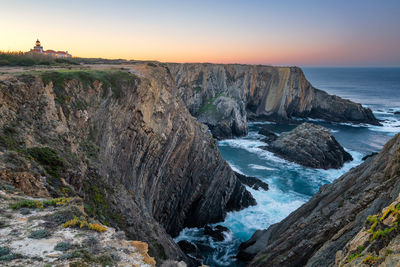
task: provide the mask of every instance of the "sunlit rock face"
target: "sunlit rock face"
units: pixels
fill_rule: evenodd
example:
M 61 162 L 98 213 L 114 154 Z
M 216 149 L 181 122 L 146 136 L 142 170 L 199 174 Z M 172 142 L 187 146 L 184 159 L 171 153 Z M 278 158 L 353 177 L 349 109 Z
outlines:
M 215 138 L 227 138 L 247 134 L 247 121 L 251 119 L 261 119 L 279 121 L 287 121 L 295 117 L 307 117 L 337 122 L 366 123 L 377 125 L 379 124 L 369 108 L 364 108 L 359 104 L 326 93 L 313 87 L 307 80 L 300 68 L 296 67 L 278 67 L 255 65 L 227 64 L 229 65 L 200 63 L 186 64 L 178 64 L 172 63 L 167 65 L 176 83 L 176 94 L 182 98 L 192 115 L 198 118 L 198 120 L 208 125 Z
M 222 220 L 228 210 L 239 209 L 254 204 L 254 199 L 237 178 L 229 166 L 222 158 L 215 143 L 206 126 L 198 122 L 190 114 L 180 97 L 175 94 L 173 80 L 165 67 L 138 64 L 125 66 L 122 70 L 120 65 L 103 69 L 87 69 L 44 71 L 32 74 L 4 74 L 0 80 L 0 163 L 10 177 L 18 177 L 18 173 L 28 172 L 33 178 L 45 181 L 44 185 L 53 197 L 72 191 L 84 198 L 88 212 L 104 221 L 124 230 L 129 238 L 148 242 L 151 256 L 161 261 L 167 258 L 190 261 L 173 241 L 171 237 L 187 226 L 200 226 Z

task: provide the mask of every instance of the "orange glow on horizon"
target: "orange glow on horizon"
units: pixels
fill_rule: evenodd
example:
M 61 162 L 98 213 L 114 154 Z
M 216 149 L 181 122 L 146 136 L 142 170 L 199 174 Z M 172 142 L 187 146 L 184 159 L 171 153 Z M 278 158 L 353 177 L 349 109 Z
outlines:
M 175 4 L 186 9 L 187 13 L 179 12 L 173 4 L 162 2 L 158 4 L 144 3 L 117 0 L 120 5 L 109 5 L 104 3 L 97 5 L 79 1 L 69 1 L 68 7 L 76 13 L 64 12 L 48 4 L 44 8 L 27 1 L 18 7 L 13 1 L 3 5 L 0 11 L 0 51 L 30 51 L 38 38 L 45 50 L 67 51 L 75 57 L 146 60 L 155 60 L 163 62 L 196 62 L 283 65 L 343 65 L 400 64 L 399 45 L 399 38 L 388 30 L 388 25 L 396 25 L 395 21 L 388 20 L 384 25 L 381 19 L 376 21 L 365 13 L 358 24 L 342 21 L 355 18 L 353 11 L 339 21 L 336 13 L 330 14 L 321 3 L 320 9 L 328 13 L 314 17 L 309 14 L 278 7 L 271 3 L 246 4 L 233 3 L 229 6 L 213 2 L 213 9 L 206 4 L 182 2 Z M 169 13 L 160 9 L 158 5 L 168 8 Z M 399 20 L 394 8 L 392 17 Z M 386 9 L 379 14 L 388 16 Z M 378 12 L 374 5 L 370 12 Z M 208 12 L 206 16 L 199 11 Z M 298 8 L 305 6 L 300 3 Z M 276 8 L 275 14 L 271 8 Z

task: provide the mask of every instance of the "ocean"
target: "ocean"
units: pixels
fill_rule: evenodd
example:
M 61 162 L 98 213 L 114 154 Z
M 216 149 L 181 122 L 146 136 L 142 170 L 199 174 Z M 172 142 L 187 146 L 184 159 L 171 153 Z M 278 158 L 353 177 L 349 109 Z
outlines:
M 320 120 L 307 120 L 329 128 L 337 140 L 353 157 L 353 161 L 347 163 L 339 170 L 324 170 L 308 168 L 279 158 L 258 147 L 266 145 L 259 140 L 264 137 L 258 134 L 259 128 L 266 125 L 270 130 L 278 134 L 295 128 L 298 123 L 284 124 L 278 124 L 271 122 L 249 122 L 249 133 L 246 137 L 218 141 L 218 147 L 223 157 L 235 171 L 250 176 L 257 177 L 270 185 L 268 191 L 258 191 L 248 188 L 256 200 L 258 205 L 236 212 L 229 212 L 224 222 L 217 223 L 228 227 L 231 231 L 222 242 L 214 242 L 211 237 L 203 235 L 203 229 L 185 228 L 174 241 L 187 240 L 195 244 L 204 258 L 204 264 L 211 266 L 243 266 L 243 263 L 236 261 L 235 256 L 240 243 L 249 239 L 256 230 L 268 228 L 271 224 L 279 222 L 313 196 L 323 184 L 330 183 L 353 167 L 359 165 L 362 161 L 362 157 L 373 152 L 378 152 L 389 139 L 400 131 L 400 115 L 393 114 L 400 109 L 400 68 L 303 68 L 304 73 L 313 86 L 339 96 L 362 104 L 372 109 L 376 117 L 382 121 L 383 126 L 357 125 L 346 123 L 330 123 Z

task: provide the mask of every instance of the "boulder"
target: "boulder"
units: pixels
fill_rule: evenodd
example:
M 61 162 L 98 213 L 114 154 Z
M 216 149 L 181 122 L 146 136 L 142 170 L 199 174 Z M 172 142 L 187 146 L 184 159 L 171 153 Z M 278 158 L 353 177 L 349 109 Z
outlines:
M 215 226 L 214 228 L 208 225 L 204 227 L 204 234 L 212 237 L 214 241 L 223 241 L 225 238 L 224 232 L 228 233 L 230 230 L 226 227 L 219 225 Z
M 256 190 L 260 190 L 260 188 L 266 191 L 269 189 L 268 184 L 255 177 L 246 176 L 236 172 L 235 173 L 237 177 L 240 181 L 241 183 L 246 185 Z
M 337 141 L 328 129 L 324 127 L 309 123 L 303 123 L 291 131 L 283 133 L 274 141 L 262 148 L 272 152 L 276 155 L 290 161 L 309 167 L 327 169 L 333 168 L 337 169 L 342 167 L 345 162 L 352 160 L 352 156 L 344 150 L 342 146 Z
M 259 131 L 258 133 L 265 136 L 265 138 L 260 141 L 262 141 L 268 143 L 276 140 L 279 137 L 276 134 L 269 130 L 267 126 L 263 126 Z
M 197 250 L 196 246 L 192 243 L 188 241 L 184 240 L 182 240 L 177 243 L 178 245 L 185 254 L 194 254 L 198 251 Z

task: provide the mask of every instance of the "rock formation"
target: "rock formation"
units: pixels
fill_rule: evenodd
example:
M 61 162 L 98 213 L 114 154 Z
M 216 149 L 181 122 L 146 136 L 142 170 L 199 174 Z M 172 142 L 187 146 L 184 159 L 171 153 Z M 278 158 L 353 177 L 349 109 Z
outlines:
M 105 69 L 80 69 L 53 71 L 44 71 L 34 74 L 4 74 L 0 80 L 0 166 L 3 173 L 9 176 L 8 181 L 18 181 L 23 174 L 39 187 L 42 181 L 52 196 L 67 195 L 79 195 L 84 198 L 86 211 L 91 215 L 126 232 L 128 238 L 148 242 L 150 254 L 160 262 L 170 259 L 190 261 L 173 241 L 170 235 L 176 235 L 186 226 L 200 226 L 222 220 L 229 209 L 237 210 L 255 203 L 254 199 L 237 178 L 229 166 L 222 158 L 213 139 L 205 126 L 197 122 L 189 113 L 181 99 L 175 95 L 174 82 L 165 67 L 136 64 L 125 68 L 109 66 Z
M 309 123 L 303 123 L 291 131 L 282 133 L 276 140 L 271 142 L 268 146 L 262 148 L 272 152 L 276 155 L 285 159 L 308 167 L 325 169 L 342 167 L 345 162 L 352 160 L 352 156 L 344 150 L 327 128 Z
M 266 230 L 256 231 L 252 237 L 240 246 L 238 257 L 250 261 L 249 266 L 263 266 L 267 264 L 271 266 L 334 266 L 336 254 L 340 250 L 346 255 L 346 244 L 355 237 L 363 227 L 369 216 L 379 214 L 384 207 L 388 206 L 397 199 L 400 192 L 400 134 L 398 134 L 387 143 L 379 154 L 369 158 L 364 162 L 336 180 L 331 184 L 322 186 L 316 195 L 282 221 L 271 226 Z M 384 229 L 378 222 L 375 230 Z M 371 226 L 370 222 L 366 227 Z
M 53 265 L 66 266 L 131 266 L 152 267 L 156 266 L 156 261 L 148 255 L 148 244 L 144 242 L 127 240 L 124 233 L 113 228 L 103 225 L 88 217 L 84 212 L 83 201 L 77 197 L 69 198 L 64 197 L 55 199 L 49 198 L 30 198 L 11 185 L 0 180 L 0 237 L 0 266 L 49 266 Z
M 228 228 L 220 225 L 216 225 L 215 227 L 209 226 L 208 225 L 204 227 L 204 234 L 212 237 L 214 241 L 218 241 L 220 242 L 224 240 L 225 238 L 225 234 L 223 233 L 229 233 L 230 231 Z
M 377 214 L 368 216 L 364 227 L 358 232 L 356 236 L 347 243 L 344 248 L 336 253 L 335 266 L 339 267 L 360 266 L 395 266 L 399 264 L 400 258 L 400 230 L 398 227 L 398 223 L 400 219 L 400 195 L 396 200 Z
M 278 137 L 275 133 L 271 132 L 268 128 L 270 127 L 265 126 L 261 128 L 258 133 L 265 136 L 261 141 L 268 143 L 269 143 L 276 140 Z
M 268 184 L 255 177 L 248 176 L 235 172 L 236 175 L 238 179 L 239 179 L 241 183 L 246 185 L 256 190 L 258 190 L 262 189 L 266 191 L 269 189 Z
M 247 119 L 265 119 L 279 121 L 287 121 L 294 117 L 307 117 L 337 122 L 364 123 L 379 125 L 371 110 L 358 104 L 327 93 L 313 87 L 306 79 L 301 69 L 297 67 L 277 67 L 257 65 L 246 65 L 232 64 L 228 65 L 214 64 L 183 64 L 171 63 L 167 65 L 176 83 L 177 93 L 184 101 L 190 112 L 194 116 L 200 121 L 208 125 L 213 134 L 217 138 L 228 138 L 247 134 Z

